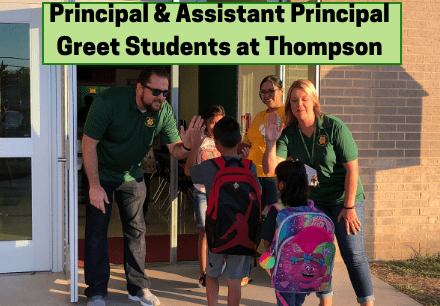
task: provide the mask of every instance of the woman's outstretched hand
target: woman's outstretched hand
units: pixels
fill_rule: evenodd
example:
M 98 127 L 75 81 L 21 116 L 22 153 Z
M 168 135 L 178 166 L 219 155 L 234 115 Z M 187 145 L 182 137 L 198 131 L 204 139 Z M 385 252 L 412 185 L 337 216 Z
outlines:
M 275 142 L 281 135 L 282 131 L 284 127 L 284 124 L 280 124 L 280 117 L 277 112 L 273 112 L 269 114 L 269 116 L 266 121 L 266 143 L 273 142 Z

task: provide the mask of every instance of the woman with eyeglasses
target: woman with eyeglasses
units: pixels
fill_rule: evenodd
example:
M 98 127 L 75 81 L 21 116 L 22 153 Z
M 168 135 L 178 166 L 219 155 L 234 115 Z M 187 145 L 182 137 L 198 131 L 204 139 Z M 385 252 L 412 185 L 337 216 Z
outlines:
M 282 80 L 278 77 L 274 75 L 267 76 L 261 81 L 260 86 L 259 96 L 262 102 L 266 105 L 267 109 L 260 112 L 256 115 L 249 128 L 246 136 L 243 142 L 244 146 L 250 146 L 250 150 L 248 158 L 254 162 L 257 168 L 257 172 L 262 189 L 262 194 L 261 198 L 262 202 L 262 210 L 267 206 L 279 202 L 278 191 L 276 185 L 276 179 L 275 175 L 266 175 L 263 171 L 262 158 L 266 148 L 266 121 L 269 115 L 274 112 L 278 113 L 280 119 L 279 124 L 284 124 L 284 113 L 283 96 L 284 90 Z M 243 279 L 242 286 L 246 285 L 251 281 L 250 277 Z

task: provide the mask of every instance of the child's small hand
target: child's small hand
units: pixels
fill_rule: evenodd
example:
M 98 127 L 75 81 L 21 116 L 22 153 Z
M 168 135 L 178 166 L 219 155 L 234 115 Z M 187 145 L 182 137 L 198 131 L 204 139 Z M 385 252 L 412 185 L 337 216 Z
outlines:
M 242 152 L 243 148 L 248 147 L 249 149 L 253 146 L 252 145 L 247 143 L 241 142 L 239 142 L 237 146 L 237 153 L 239 156 Z
M 250 151 L 250 147 L 246 146 L 244 147 L 243 147 L 240 154 L 239 155 L 240 158 L 244 159 L 248 158 L 249 153 Z

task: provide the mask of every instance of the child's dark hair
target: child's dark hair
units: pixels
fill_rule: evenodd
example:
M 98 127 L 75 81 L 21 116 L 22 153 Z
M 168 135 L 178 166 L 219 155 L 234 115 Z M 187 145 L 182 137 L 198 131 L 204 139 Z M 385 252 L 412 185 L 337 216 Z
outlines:
M 202 117 L 205 122 L 210 118 L 215 116 L 220 115 L 225 116 L 225 111 L 223 107 L 219 105 L 212 105 L 212 106 L 206 109 L 205 110 Z
M 278 182 L 284 182 L 284 188 L 280 192 L 282 202 L 285 206 L 290 207 L 307 206 L 307 202 L 310 192 L 310 191 L 307 179 L 307 173 L 304 164 L 300 161 L 291 161 L 290 160 L 279 163 L 275 170 L 275 172 Z
M 238 123 L 233 117 L 225 116 L 214 125 L 213 133 L 214 139 L 218 141 L 223 147 L 231 149 L 236 147 L 241 140 L 240 127 Z

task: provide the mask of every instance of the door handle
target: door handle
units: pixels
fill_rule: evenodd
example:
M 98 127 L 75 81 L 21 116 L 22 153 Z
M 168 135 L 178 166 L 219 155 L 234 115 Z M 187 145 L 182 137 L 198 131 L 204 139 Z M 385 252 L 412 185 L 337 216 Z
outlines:
M 65 140 L 65 145 L 64 152 L 65 156 L 64 157 L 60 157 L 58 158 L 58 162 L 66 163 L 65 167 L 68 169 L 70 168 L 70 162 L 69 164 L 70 158 L 70 142 L 67 138 L 67 140 Z

